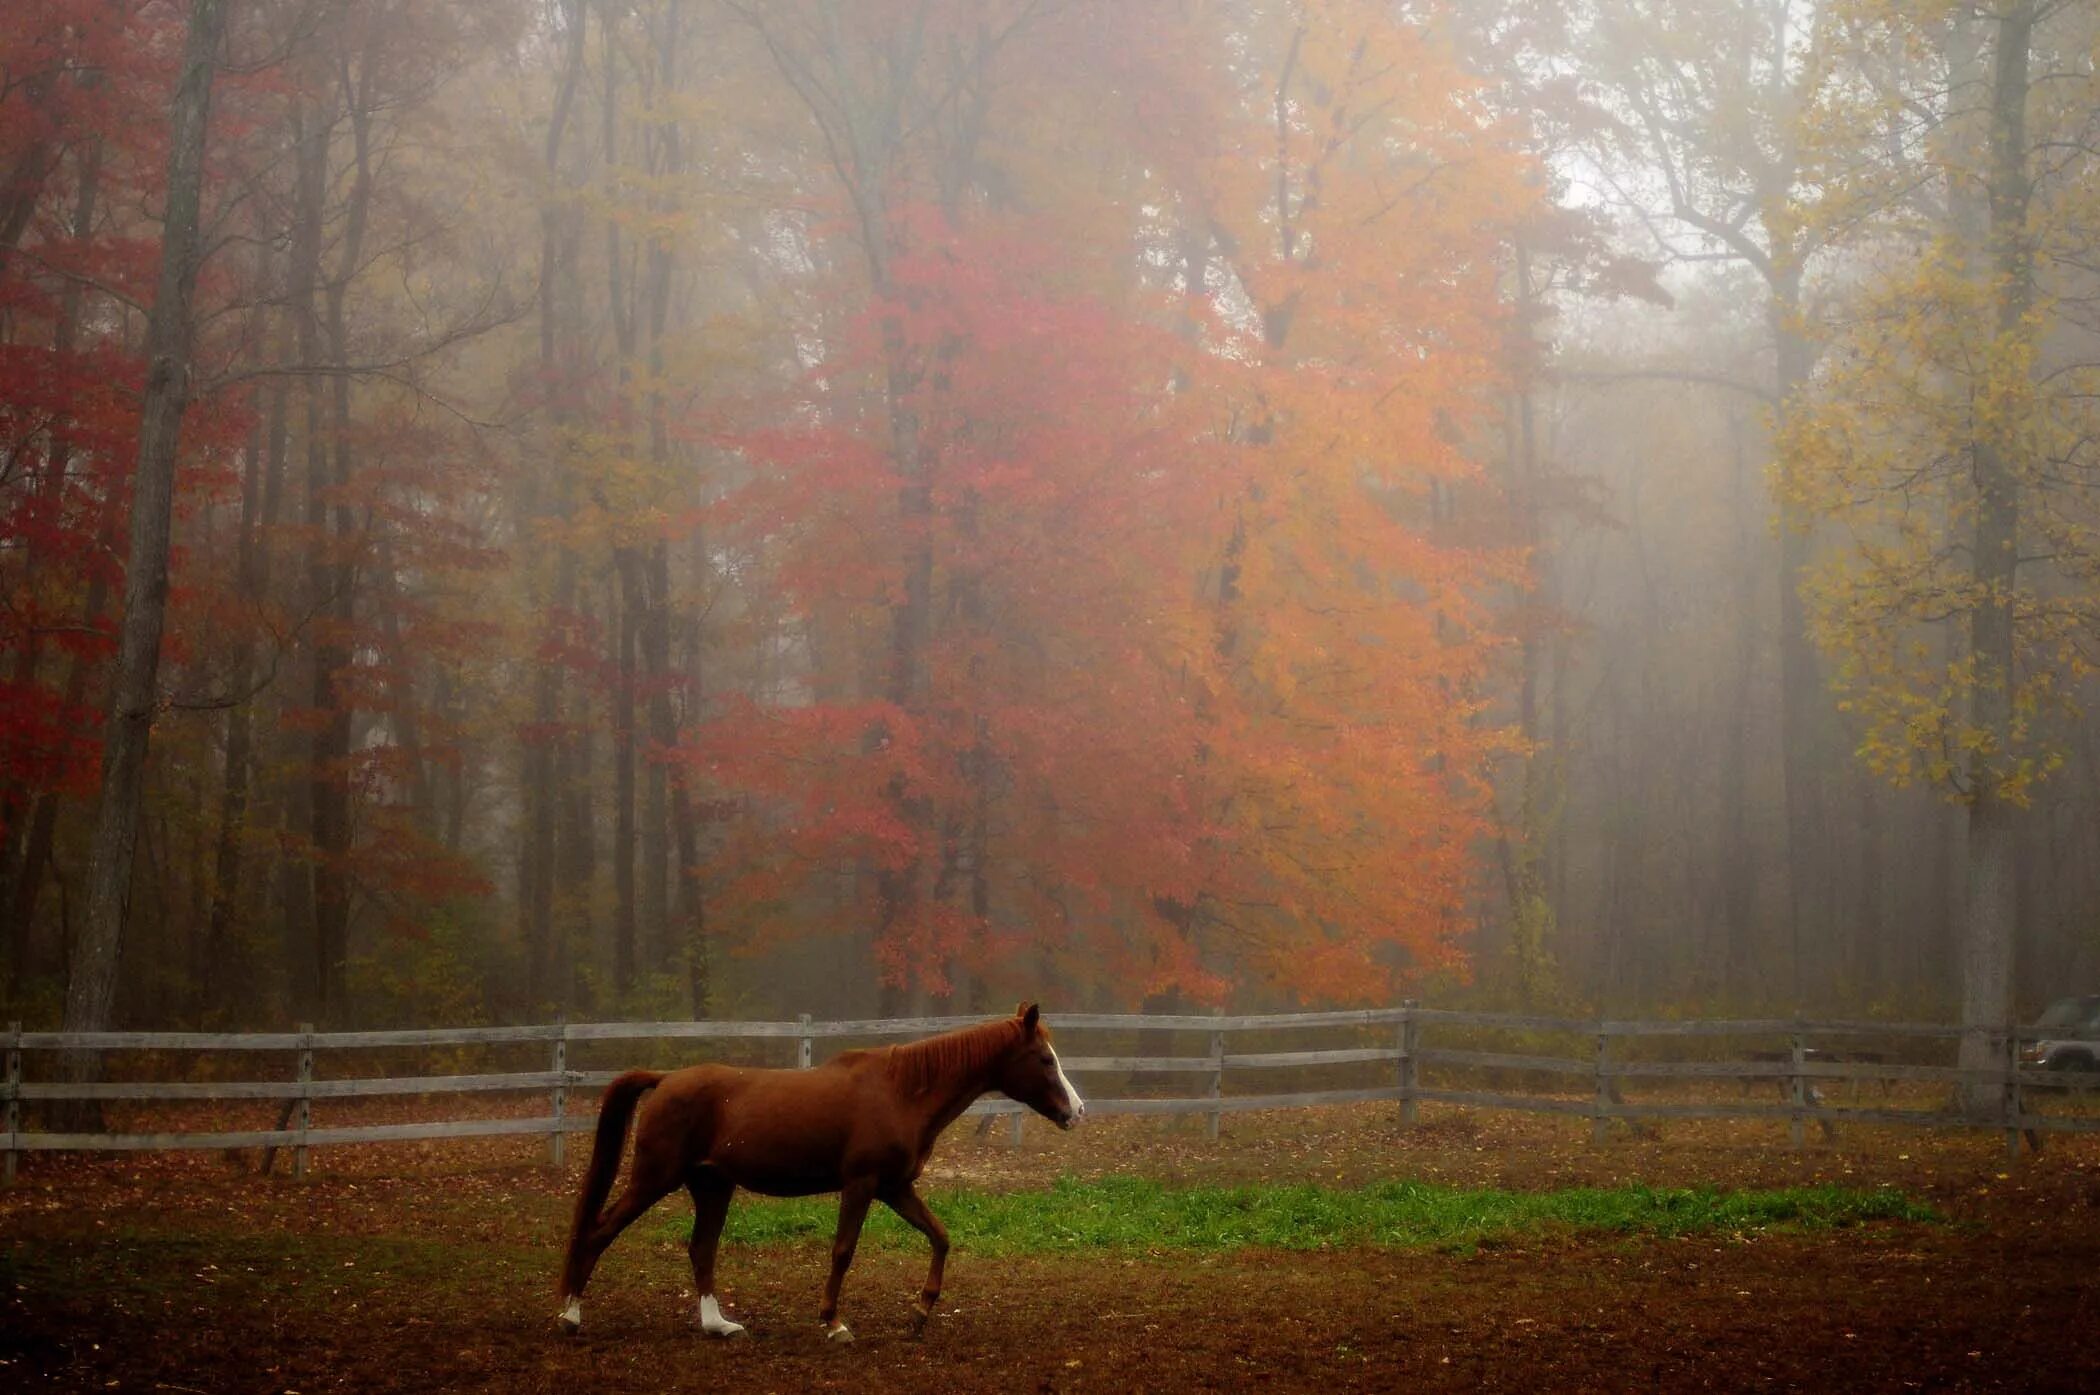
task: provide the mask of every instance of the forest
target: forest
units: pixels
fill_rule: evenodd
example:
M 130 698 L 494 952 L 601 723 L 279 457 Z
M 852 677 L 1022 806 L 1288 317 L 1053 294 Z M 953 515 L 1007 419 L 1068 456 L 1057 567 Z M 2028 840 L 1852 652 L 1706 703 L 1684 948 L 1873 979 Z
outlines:
M 2100 10 L 2063 0 L 785 0 L 10 0 L 0 7 L 0 1017 L 39 1027 L 357 1025 L 945 1011 L 1443 1002 L 1559 1010 L 1835 1012 L 1996 1025 L 2100 981 L 2100 734 L 2091 711 L 2100 606 Z

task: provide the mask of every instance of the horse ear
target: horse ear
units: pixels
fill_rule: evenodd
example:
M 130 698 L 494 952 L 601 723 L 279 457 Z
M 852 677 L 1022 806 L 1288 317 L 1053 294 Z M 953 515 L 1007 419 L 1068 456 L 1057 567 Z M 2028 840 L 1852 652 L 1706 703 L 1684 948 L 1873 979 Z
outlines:
M 1039 1021 L 1039 1010 L 1037 1004 L 1030 1002 L 1024 1002 L 1017 1006 L 1017 1016 L 1020 1017 L 1024 1032 L 1032 1034 L 1036 1031 Z

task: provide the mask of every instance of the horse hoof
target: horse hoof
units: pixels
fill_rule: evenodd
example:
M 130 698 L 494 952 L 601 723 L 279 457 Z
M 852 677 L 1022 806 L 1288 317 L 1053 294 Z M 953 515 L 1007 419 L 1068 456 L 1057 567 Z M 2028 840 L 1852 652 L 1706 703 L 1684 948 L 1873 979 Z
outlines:
M 728 1338 L 743 1333 L 745 1329 L 743 1325 L 727 1319 L 721 1314 L 718 1303 L 713 1295 L 704 1295 L 699 1304 L 699 1323 L 704 1334 L 713 1338 Z
M 826 1331 L 826 1341 L 843 1345 L 852 1343 L 855 1339 L 849 1328 L 844 1323 L 837 1323 Z
M 556 1319 L 558 1330 L 565 1336 L 574 1336 L 580 1331 L 581 1321 L 580 1302 L 572 1299 Z

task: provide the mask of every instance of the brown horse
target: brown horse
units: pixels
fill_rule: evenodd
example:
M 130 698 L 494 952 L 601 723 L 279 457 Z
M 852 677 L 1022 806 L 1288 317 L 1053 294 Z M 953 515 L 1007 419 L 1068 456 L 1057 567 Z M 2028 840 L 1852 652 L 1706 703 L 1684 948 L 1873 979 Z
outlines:
M 1014 1015 L 897 1047 L 847 1051 L 811 1070 L 753 1069 L 704 1064 L 666 1072 L 631 1070 L 611 1082 L 602 1100 L 592 1156 L 577 1206 L 561 1283 L 561 1328 L 573 1334 L 581 1324 L 581 1297 L 600 1256 L 626 1227 L 680 1184 L 690 1192 L 696 1211 L 690 1249 L 702 1330 L 726 1338 L 744 1329 L 723 1317 L 713 1289 L 718 1238 L 736 1187 L 779 1197 L 841 1192 L 839 1217 L 820 1320 L 832 1340 L 851 1341 L 851 1332 L 835 1317 L 839 1292 L 869 1206 L 878 1198 L 929 1239 L 933 1254 L 916 1310 L 914 1332 L 922 1330 L 940 1293 L 949 1238 L 914 1187 L 940 1133 L 983 1093 L 999 1091 L 1068 1129 L 1084 1115 L 1085 1105 L 1062 1071 L 1035 1004 L 1023 1003 Z M 627 1125 L 641 1095 L 653 1091 L 639 1113 L 627 1186 L 608 1210 L 603 1206 L 618 1168 Z

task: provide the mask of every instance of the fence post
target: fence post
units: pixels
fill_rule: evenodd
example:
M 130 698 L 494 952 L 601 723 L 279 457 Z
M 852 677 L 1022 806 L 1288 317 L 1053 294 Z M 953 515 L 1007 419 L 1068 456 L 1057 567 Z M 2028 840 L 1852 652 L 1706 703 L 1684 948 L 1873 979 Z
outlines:
M 566 1102 L 566 1014 L 557 1016 L 552 1057 L 552 1069 L 555 1076 L 551 1100 L 554 1129 L 550 1138 L 550 1163 L 557 1170 L 563 1169 L 565 1161 L 565 1134 L 563 1130 Z
M 1790 1107 L 1789 1126 L 1790 1147 L 1797 1152 L 1805 1147 L 1805 1113 L 1806 1103 L 1805 1078 L 1802 1073 L 1804 1062 L 1804 1044 L 1798 1028 L 1790 1038 L 1788 1094 Z
M 2004 1038 L 2005 1087 L 2002 1093 L 2002 1105 L 2005 1118 L 2005 1138 L 2007 1159 L 2015 1161 L 2019 1158 L 2021 1117 L 2024 1111 L 2019 1073 L 2020 1067 L 2019 1032 L 2016 1025 L 2007 1025 Z
M 9 1036 L 6 1060 L 6 1082 L 8 1090 L 5 1113 L 7 1144 L 4 1160 L 4 1184 L 12 1187 L 16 1179 L 18 1162 L 18 1135 L 21 1127 L 19 1096 L 22 1077 L 21 1041 L 22 1025 L 19 1020 L 9 1022 Z
M 803 1012 L 799 1017 L 800 1033 L 798 1047 L 797 1068 L 802 1069 L 811 1069 L 813 1062 L 813 1040 L 811 1032 L 811 1015 Z
M 1219 1138 L 1222 1110 L 1218 1102 L 1222 1097 L 1222 1079 L 1224 1063 L 1225 1033 L 1214 1027 L 1210 1037 L 1210 1074 L 1209 1097 L 1214 1104 L 1208 1114 L 1207 1134 L 1208 1140 L 1215 1141 Z M 1222 1008 L 1213 1009 L 1213 1017 L 1222 1017 Z
M 1401 1102 L 1400 1121 L 1403 1127 L 1413 1127 L 1418 1121 L 1418 1100 L 1419 1076 L 1418 1055 L 1421 1027 L 1415 1016 L 1418 1001 L 1410 999 L 1401 1004 L 1399 1081 Z
M 1594 1060 L 1594 1098 L 1591 1116 L 1592 1122 L 1591 1139 L 1593 1146 L 1601 1146 L 1608 1140 L 1610 1096 L 1613 1083 L 1610 1073 L 1610 1039 L 1606 1032 L 1604 1020 L 1600 1019 L 1595 1039 Z
M 309 1153 L 307 1135 L 311 1127 L 311 1097 L 310 1086 L 313 1076 L 312 1022 L 298 1023 L 301 1042 L 296 1076 L 301 1087 L 297 1102 L 296 1119 L 297 1140 L 294 1152 L 294 1178 L 302 1181 L 307 1175 Z

